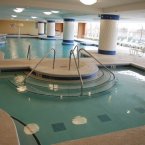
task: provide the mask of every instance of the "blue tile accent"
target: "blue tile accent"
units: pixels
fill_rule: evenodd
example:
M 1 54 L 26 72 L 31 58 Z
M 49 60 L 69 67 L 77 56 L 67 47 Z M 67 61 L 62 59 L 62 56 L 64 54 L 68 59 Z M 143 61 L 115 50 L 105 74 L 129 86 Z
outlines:
M 101 14 L 101 19 L 114 20 L 119 20 L 119 15 L 107 14 Z
M 66 45 L 73 45 L 74 44 L 74 40 L 63 40 L 62 44 L 64 45 L 68 44 Z
M 76 20 L 74 19 L 65 18 L 64 21 L 69 22 L 74 22 Z
M 83 42 L 80 42 L 81 45 L 88 46 L 93 46 L 98 47 L 98 45 L 96 44 Z
M 145 113 L 145 109 L 141 107 L 138 107 L 134 109 L 136 110 L 136 111 L 140 113 Z
M 62 131 L 66 130 L 66 128 L 64 124 L 65 123 L 54 123 L 56 124 L 52 124 L 53 131 L 56 132 Z
M 49 38 L 54 38 L 56 36 L 46 36 Z
M 41 77 L 47 79 L 62 80 L 80 80 L 80 77 L 66 77 L 52 76 L 39 73 L 43 76 Z M 85 75 L 83 76 L 82 74 L 82 79 L 87 79 L 94 78 L 96 75 L 96 71 L 95 73 L 87 75 Z M 37 75 L 37 71 L 36 73 L 35 71 L 31 74 L 36 75 Z
M 38 33 L 38 35 L 44 35 L 44 33 Z
M 111 121 L 110 117 L 106 114 L 102 114 L 97 116 L 100 121 L 102 122 L 106 122 Z
M 98 53 L 102 54 L 111 55 L 115 55 L 116 53 L 116 51 L 112 51 L 100 50 L 99 48 Z
M 53 20 L 47 20 L 48 23 L 55 23 L 55 21 Z
M 45 23 L 47 22 L 40 21 L 37 23 Z

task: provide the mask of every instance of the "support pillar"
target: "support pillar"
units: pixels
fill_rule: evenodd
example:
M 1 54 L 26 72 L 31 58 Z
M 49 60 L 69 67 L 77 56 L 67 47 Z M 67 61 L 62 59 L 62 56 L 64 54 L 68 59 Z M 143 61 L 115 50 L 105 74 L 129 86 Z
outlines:
M 63 44 L 74 44 L 74 21 L 76 20 L 72 19 L 67 19 L 69 18 L 65 19 L 64 19 L 63 34 Z
M 47 37 L 50 38 L 55 38 L 55 21 L 51 20 L 48 20 L 47 23 Z
M 98 53 L 102 54 L 111 55 L 115 55 L 116 53 L 117 40 L 118 24 L 119 17 L 118 15 L 102 14 L 101 17 L 100 30 L 99 45 Z
M 41 36 L 45 35 L 45 22 L 43 22 L 39 21 L 38 24 L 38 35 Z

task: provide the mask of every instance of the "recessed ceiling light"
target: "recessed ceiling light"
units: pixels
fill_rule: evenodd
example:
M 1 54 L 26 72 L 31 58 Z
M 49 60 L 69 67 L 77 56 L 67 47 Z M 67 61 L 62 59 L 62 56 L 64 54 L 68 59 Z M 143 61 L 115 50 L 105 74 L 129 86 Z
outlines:
M 50 11 L 53 13 L 59 13 L 59 11 Z
M 46 15 L 49 15 L 53 13 L 50 12 L 42 12 Z
M 15 15 L 10 15 L 14 18 L 18 16 Z
M 24 9 L 25 8 L 16 8 L 12 11 L 15 11 L 17 13 L 21 13 Z
M 32 19 L 36 19 L 38 17 L 34 16 L 31 16 Z
M 96 3 L 98 1 L 96 0 L 80 0 L 80 2 L 86 5 L 91 5 Z

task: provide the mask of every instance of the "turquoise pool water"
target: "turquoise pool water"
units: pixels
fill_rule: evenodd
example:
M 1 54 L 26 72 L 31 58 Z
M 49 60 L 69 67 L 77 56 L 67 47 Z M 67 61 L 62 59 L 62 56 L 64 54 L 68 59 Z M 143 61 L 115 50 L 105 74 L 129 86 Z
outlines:
M 31 48 L 31 55 L 32 59 L 35 58 L 41 58 L 45 56 L 49 51 L 52 48 L 56 50 L 56 58 L 68 58 L 70 54 L 70 50 L 74 48 L 75 45 L 79 45 L 82 47 L 80 48 L 84 48 L 87 50 L 96 50 L 97 52 L 97 47 L 91 46 L 89 46 L 81 45 L 77 42 L 74 43 L 74 45 L 62 45 L 62 40 L 43 40 L 35 38 L 7 38 L 6 40 L 6 44 L 0 45 L 0 51 L 4 53 L 4 58 L 7 59 L 20 59 L 20 58 L 24 59 L 27 57 L 28 47 L 30 44 Z M 47 55 L 49 56 L 47 57 L 51 58 L 53 57 L 53 53 L 51 53 Z
M 56 51 L 56 57 L 59 58 L 65 58 L 69 57 L 70 51 L 75 46 L 71 45 L 62 45 L 62 40 L 43 40 L 35 38 L 7 38 L 7 40 L 6 45 L 1 45 L 0 47 L 0 51 L 4 52 L 4 55 L 5 59 L 10 59 L 25 58 L 27 57 L 28 47 L 30 44 L 31 48 L 31 54 L 32 58 L 41 58 L 46 55 L 51 48 L 54 48 Z M 53 53 L 48 55 L 49 58 L 53 57 Z M 76 42 L 73 44 L 75 45 L 78 43 Z
M 0 72 L 0 108 L 6 111 L 11 115 L 17 118 L 26 124 L 35 123 L 39 126 L 40 130 L 36 134 L 42 145 L 49 145 L 67 140 L 70 140 L 107 133 L 124 129 L 136 127 L 140 126 L 145 125 L 145 76 L 145 72 L 132 67 L 120 67 L 113 70 L 118 80 L 116 86 L 108 92 L 97 94 L 83 98 L 65 98 L 63 99 L 50 97 L 26 92 L 24 93 L 19 93 L 16 89 L 9 81 L 18 74 L 22 74 L 24 72 Z M 73 125 L 72 120 L 77 116 L 81 116 L 87 118 L 87 123 L 80 125 Z M 21 136 L 21 145 L 33 145 Z

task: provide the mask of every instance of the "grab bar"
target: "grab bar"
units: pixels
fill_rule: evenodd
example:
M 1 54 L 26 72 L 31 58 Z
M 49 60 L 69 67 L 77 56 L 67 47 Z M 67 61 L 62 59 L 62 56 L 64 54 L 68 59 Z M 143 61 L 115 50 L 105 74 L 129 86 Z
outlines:
M 47 55 L 46 55 L 42 58 L 40 60 L 34 67 L 28 74 L 25 78 L 24 81 L 25 83 L 25 81 L 33 72 L 37 67 L 44 59 L 45 58 L 48 56 L 49 53 L 47 53 Z M 55 54 L 56 56 L 55 52 L 56 53 L 55 49 L 52 48 L 50 51 L 54 50 L 52 51 L 54 51 L 53 64 L 53 68 L 54 70 L 55 60 Z
M 94 59 L 101 65 L 114 76 L 112 77 L 115 78 L 115 74 L 110 70 L 103 64 L 90 53 L 86 50 L 84 48 L 80 48 L 82 49 L 79 49 L 78 53 L 82 52 L 80 51 L 85 51 L 88 55 L 89 53 L 89 57 L 90 56 Z M 80 57 L 78 57 L 78 69 L 80 66 Z M 78 54 L 78 56 L 79 56 L 79 55 Z
M 83 93 L 83 80 L 80 72 L 79 69 L 77 62 L 75 57 L 74 52 L 72 49 L 70 52 L 70 58 L 72 53 L 75 61 L 75 65 L 77 69 L 78 74 L 79 74 L 81 86 L 81 94 L 80 94 L 82 97 Z
M 27 59 L 30 60 L 31 60 L 31 48 L 29 44 L 27 54 Z
M 78 54 L 79 56 L 78 52 L 79 50 L 78 45 L 76 45 L 73 50 L 70 51 L 69 64 L 69 69 L 70 71 L 71 61 L 71 56 L 73 52 L 74 54 L 75 49 L 77 49 L 77 58 L 79 58 Z

